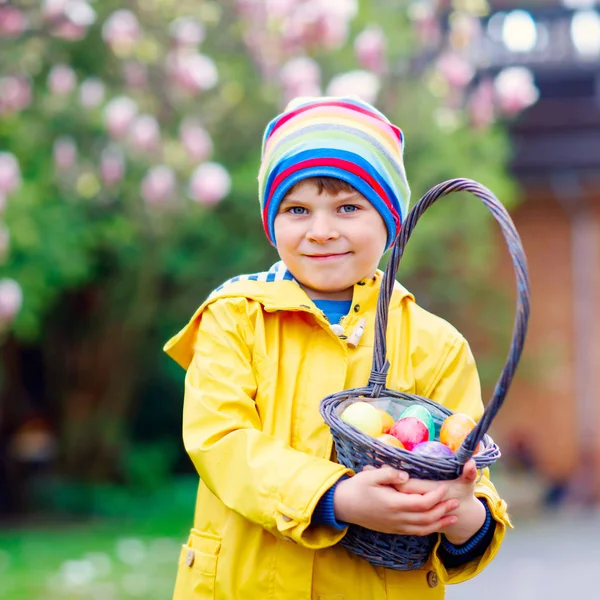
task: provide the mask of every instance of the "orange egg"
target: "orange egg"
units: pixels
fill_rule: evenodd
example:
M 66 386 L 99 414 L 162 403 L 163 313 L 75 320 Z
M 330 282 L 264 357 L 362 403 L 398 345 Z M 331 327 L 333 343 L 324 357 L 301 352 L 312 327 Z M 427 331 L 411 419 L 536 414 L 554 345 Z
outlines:
M 473 429 L 477 423 L 468 415 L 457 413 L 446 418 L 441 427 L 440 432 L 440 441 L 447 446 L 454 452 L 459 448 L 466 437 Z
M 403 449 L 404 447 L 400 440 L 392 435 L 388 434 L 383 434 L 377 437 L 376 439 L 388 445 Z
M 379 411 L 381 417 L 383 429 L 382 430 L 384 434 L 389 433 L 390 429 L 394 426 L 395 422 L 393 417 L 386 411 L 382 409 L 378 408 L 377 410 Z

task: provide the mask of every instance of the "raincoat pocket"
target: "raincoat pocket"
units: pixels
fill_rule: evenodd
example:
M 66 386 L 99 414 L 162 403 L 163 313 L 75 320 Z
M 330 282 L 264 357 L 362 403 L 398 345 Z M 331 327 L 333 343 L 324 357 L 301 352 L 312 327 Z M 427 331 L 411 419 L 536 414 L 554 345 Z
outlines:
M 221 546 L 221 537 L 191 529 L 187 544 L 182 545 L 173 600 L 204 600 L 215 599 L 215 582 L 218 558 Z

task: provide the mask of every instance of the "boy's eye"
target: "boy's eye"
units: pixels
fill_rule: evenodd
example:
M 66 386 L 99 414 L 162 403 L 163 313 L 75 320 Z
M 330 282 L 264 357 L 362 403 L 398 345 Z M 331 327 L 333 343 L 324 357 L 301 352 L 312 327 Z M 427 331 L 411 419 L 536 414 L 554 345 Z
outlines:
M 306 214 L 306 208 L 298 206 L 293 206 L 289 208 L 288 207 L 287 212 L 288 212 L 295 215 L 301 215 Z
M 341 211 L 345 213 L 349 213 L 354 212 L 358 210 L 358 207 L 355 205 L 343 205 L 340 209 Z

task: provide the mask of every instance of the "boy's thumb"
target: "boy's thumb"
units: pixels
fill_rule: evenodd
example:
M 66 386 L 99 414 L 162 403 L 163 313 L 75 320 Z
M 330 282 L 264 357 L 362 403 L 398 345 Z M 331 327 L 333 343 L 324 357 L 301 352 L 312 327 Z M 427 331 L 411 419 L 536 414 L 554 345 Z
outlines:
M 471 482 L 476 480 L 477 476 L 477 469 L 475 461 L 471 458 L 465 465 L 463 471 L 463 476 L 467 481 Z

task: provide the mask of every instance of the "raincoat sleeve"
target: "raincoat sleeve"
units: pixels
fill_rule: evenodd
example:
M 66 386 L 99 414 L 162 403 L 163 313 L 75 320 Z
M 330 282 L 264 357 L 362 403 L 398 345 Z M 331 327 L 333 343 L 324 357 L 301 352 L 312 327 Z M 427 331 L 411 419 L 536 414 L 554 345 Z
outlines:
M 468 414 L 478 421 L 483 411 L 480 382 L 473 355 L 465 338 L 459 337 L 451 346 L 440 366 L 425 395 L 429 398 L 448 407 L 452 411 Z M 432 564 L 441 580 L 447 584 L 456 584 L 467 580 L 477 575 L 491 562 L 497 553 L 504 537 L 507 527 L 512 528 L 505 501 L 501 499 L 489 477 L 489 470 L 485 468 L 475 490 L 475 495 L 486 500 L 496 524 L 494 537 L 490 545 L 482 556 L 455 569 L 446 569 L 437 553 L 441 541 L 440 537 L 431 558 Z
M 209 305 L 202 313 L 195 338 L 194 351 L 186 374 L 183 416 L 183 436 L 185 447 L 205 485 L 229 508 L 274 534 L 310 548 L 322 548 L 335 545 L 346 532 L 323 526 L 310 526 L 311 516 L 321 496 L 345 474 L 352 472 L 333 462 L 295 450 L 283 441 L 261 432 L 261 419 L 254 400 L 257 385 L 252 363 L 251 342 L 253 332 L 245 305 L 246 299 L 230 302 L 218 301 Z

